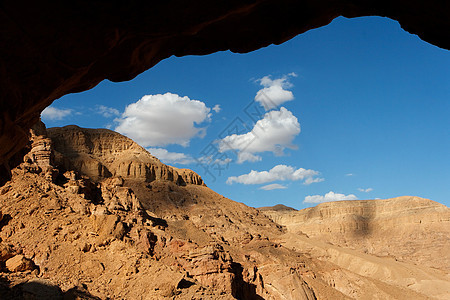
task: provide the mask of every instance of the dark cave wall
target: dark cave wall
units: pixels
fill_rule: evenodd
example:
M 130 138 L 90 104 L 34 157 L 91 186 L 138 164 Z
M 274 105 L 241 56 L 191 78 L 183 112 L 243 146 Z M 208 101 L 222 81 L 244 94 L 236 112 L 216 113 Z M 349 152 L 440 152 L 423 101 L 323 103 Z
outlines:
M 279 44 L 311 29 L 326 25 L 338 16 L 353 17 L 375 15 L 388 17 L 398 21 L 404 29 L 437 46 L 450 50 L 449 21 L 450 1 L 426 0 L 359 1 L 355 0 L 282 0 L 214 1 L 195 0 L 191 1 L 125 1 L 119 2 L 93 1 L 3 1 L 0 5 L 0 96 L 0 165 L 26 145 L 28 129 L 37 122 L 41 111 L 55 100 L 68 93 L 84 91 L 93 87 L 103 80 L 122 81 L 129 80 L 171 55 L 181 56 L 191 54 L 202 55 L 224 50 L 236 52 L 248 52 L 273 44 Z

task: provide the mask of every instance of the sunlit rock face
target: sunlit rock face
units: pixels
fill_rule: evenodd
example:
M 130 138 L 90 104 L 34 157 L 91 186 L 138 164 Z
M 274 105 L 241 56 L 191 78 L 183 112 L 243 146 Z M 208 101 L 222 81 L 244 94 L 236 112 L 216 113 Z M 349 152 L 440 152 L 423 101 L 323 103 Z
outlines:
M 403 261 L 408 261 L 418 265 L 446 270 L 450 270 L 450 257 L 446 254 L 450 245 L 450 209 L 444 205 L 424 198 L 408 196 L 380 200 L 358 200 L 329 202 L 298 211 L 279 207 L 265 208 L 260 209 L 268 216 L 277 223 L 285 226 L 292 233 L 303 233 L 310 237 L 329 241 L 333 244 L 348 248 L 357 249 L 362 252 L 376 255 L 380 257 L 391 256 Z
M 180 169 L 166 165 L 162 163 L 143 148 L 130 139 L 120 134 L 110 130 L 104 129 L 86 129 L 73 125 L 60 128 L 48 128 L 47 133 L 53 144 L 55 156 L 55 163 L 67 170 L 74 170 L 96 181 L 116 176 L 126 179 L 135 180 L 142 182 L 151 182 L 155 180 L 164 180 L 171 181 L 179 185 L 195 184 L 196 185 L 204 185 L 202 178 L 193 171 L 185 169 Z
M 0 79 L 0 163 L 11 157 L 27 143 L 28 129 L 37 122 L 41 111 L 53 101 L 66 94 L 90 89 L 103 80 L 122 81 L 129 80 L 151 67 L 163 59 L 173 55 L 180 56 L 191 54 L 202 55 L 228 49 L 234 52 L 249 52 L 273 43 L 278 44 L 310 29 L 326 25 L 338 16 L 354 17 L 373 15 L 385 16 L 399 21 L 404 29 L 419 36 L 424 40 L 443 48 L 450 49 L 450 41 L 448 37 L 449 19 L 446 13 L 450 10 L 448 2 L 436 0 L 389 1 L 323 0 L 294 0 L 212 1 L 197 0 L 188 2 L 184 1 L 127 1 L 106 5 L 100 1 L 54 2 L 29 2 L 25 5 L 19 1 L 6 1 L 2 3 L 0 19 Z
M 0 286 L 0 298 L 19 299 L 248 299 L 450 299 L 449 278 L 450 259 L 449 254 L 450 208 L 432 201 L 416 197 L 401 197 L 383 200 L 360 200 L 325 203 L 300 211 L 281 205 L 256 209 L 223 197 L 205 186 L 195 172 L 165 165 L 127 137 L 105 129 L 86 129 L 75 126 L 46 129 L 42 122 L 32 127 L 30 137 L 19 164 L 11 170 L 12 178 L 0 188 L 0 269 L 4 281 Z

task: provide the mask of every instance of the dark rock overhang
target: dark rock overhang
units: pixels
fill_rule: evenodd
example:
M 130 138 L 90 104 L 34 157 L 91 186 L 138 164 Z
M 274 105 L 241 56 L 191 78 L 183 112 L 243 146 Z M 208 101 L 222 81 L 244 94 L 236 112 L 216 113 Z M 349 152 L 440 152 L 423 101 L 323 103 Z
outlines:
M 360 0 L 269 0 L 239 1 L 235 0 L 219 1 L 124 1 L 118 2 L 92 1 L 19 1 L 3 1 L 0 5 L 0 96 L 0 163 L 4 162 L 26 144 L 29 127 L 38 121 L 41 111 L 55 100 L 66 94 L 90 89 L 103 80 L 120 81 L 130 80 L 169 56 L 202 55 L 224 50 L 242 53 L 251 51 L 273 44 L 280 44 L 308 30 L 326 25 L 338 16 L 353 17 L 376 15 L 396 19 L 405 30 L 438 47 L 450 49 L 450 19 L 448 15 L 450 4 L 445 0 L 380 0 L 376 1 Z

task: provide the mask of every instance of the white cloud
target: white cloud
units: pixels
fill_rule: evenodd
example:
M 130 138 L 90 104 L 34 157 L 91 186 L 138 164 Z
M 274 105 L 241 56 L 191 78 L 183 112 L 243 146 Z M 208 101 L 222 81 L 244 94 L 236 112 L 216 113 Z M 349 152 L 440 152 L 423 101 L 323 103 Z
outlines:
M 228 157 L 223 159 L 221 158 L 217 158 L 215 159 L 214 160 L 212 155 L 208 156 L 203 156 L 197 159 L 201 162 L 201 163 L 209 165 L 211 164 L 226 165 L 227 165 L 232 162 L 232 159 L 228 158 Z
M 294 96 L 292 92 L 286 89 L 293 87 L 293 86 L 289 81 L 289 77 L 295 77 L 298 75 L 293 72 L 289 74 L 277 79 L 272 80 L 270 75 L 257 80 L 263 88 L 258 91 L 255 97 L 255 101 L 259 102 L 266 110 L 274 109 L 285 102 L 293 100 Z
M 221 110 L 221 108 L 219 104 L 216 104 L 212 109 L 214 112 L 219 113 Z
M 309 179 L 319 175 L 320 173 L 314 170 L 301 168 L 297 169 L 291 166 L 283 165 L 278 165 L 267 171 L 261 171 L 261 172 L 253 170 L 249 173 L 238 176 L 233 176 L 228 178 L 226 182 L 228 184 L 239 183 L 248 185 L 249 184 L 262 184 L 271 182 L 276 181 L 284 181 L 288 180 L 292 181 L 305 180 L 305 181 Z
M 167 164 L 184 164 L 182 165 L 193 163 L 194 159 L 189 155 L 183 153 L 171 152 L 163 148 L 147 148 L 147 152 L 148 151 L 153 155 L 162 161 Z
M 96 108 L 96 113 L 100 114 L 104 117 L 106 118 L 110 118 L 114 116 L 120 116 L 120 112 L 116 109 L 111 107 L 109 107 L 102 105 L 97 105 Z
M 347 173 L 346 176 L 350 176 L 348 177 L 353 176 L 355 175 L 351 173 Z
M 323 196 L 321 195 L 306 196 L 303 202 L 304 203 L 319 203 L 335 201 L 348 200 L 357 200 L 357 197 L 353 194 L 346 195 L 337 193 L 335 193 L 332 191 L 330 191 Z
M 322 178 L 315 178 L 309 177 L 307 178 L 306 178 L 303 184 L 308 185 L 312 184 L 313 183 L 317 183 L 322 182 L 326 179 Z
M 247 152 L 239 152 L 238 154 L 238 158 L 237 163 L 242 163 L 246 161 L 253 162 L 261 161 L 262 159 L 262 157 L 258 155 L 255 155 L 251 153 Z
M 283 185 L 279 184 L 268 184 L 270 185 L 266 185 L 259 188 L 259 189 L 264 190 L 269 190 L 282 189 L 286 189 L 287 187 Z
M 365 188 L 367 189 L 362 188 L 358 188 L 358 191 L 362 192 L 366 192 L 367 193 L 373 191 L 373 188 Z
M 219 151 L 224 152 L 230 150 L 238 150 L 238 164 L 247 161 L 258 161 L 262 159 L 254 153 L 268 152 L 272 152 L 276 155 L 283 155 L 284 148 L 297 149 L 292 143 L 295 136 L 299 134 L 301 130 L 298 120 L 290 111 L 282 106 L 279 111 L 275 110 L 266 113 L 263 119 L 259 120 L 250 132 L 241 135 L 233 134 L 224 138 L 219 141 Z
M 114 130 L 129 137 L 144 147 L 164 146 L 170 144 L 178 144 L 184 146 L 188 146 L 191 139 L 195 137 L 204 137 L 207 129 L 194 126 L 210 120 L 210 108 L 206 107 L 205 103 L 197 100 L 191 100 L 187 96 L 183 97 L 170 93 L 165 94 L 149 95 L 144 96 L 138 101 L 127 106 L 121 117 L 115 120 L 120 124 Z
M 70 109 L 59 109 L 51 106 L 44 109 L 41 114 L 41 118 L 45 120 L 62 120 L 63 118 L 72 114 L 72 110 Z

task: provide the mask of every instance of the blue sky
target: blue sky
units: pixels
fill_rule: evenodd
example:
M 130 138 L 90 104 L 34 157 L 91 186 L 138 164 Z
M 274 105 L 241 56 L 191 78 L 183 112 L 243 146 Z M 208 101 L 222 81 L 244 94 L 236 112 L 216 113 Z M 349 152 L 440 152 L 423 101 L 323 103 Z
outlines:
M 298 209 L 315 205 L 320 202 L 344 199 L 364 199 L 387 198 L 405 195 L 422 196 L 450 206 L 450 53 L 427 43 L 401 29 L 397 22 L 385 18 L 371 17 L 352 19 L 338 18 L 328 26 L 312 30 L 281 45 L 275 45 L 246 54 L 222 52 L 206 56 L 171 57 L 129 82 L 115 83 L 104 81 L 93 89 L 82 93 L 67 95 L 55 102 L 41 117 L 48 127 L 76 124 L 82 127 L 114 129 L 131 137 L 169 164 L 193 169 L 203 177 L 209 187 L 228 198 L 256 207 L 281 203 Z

